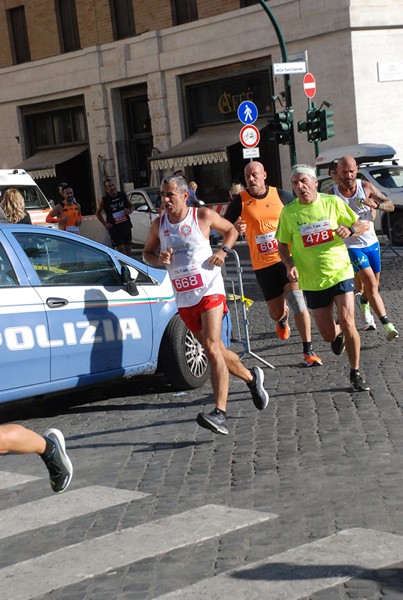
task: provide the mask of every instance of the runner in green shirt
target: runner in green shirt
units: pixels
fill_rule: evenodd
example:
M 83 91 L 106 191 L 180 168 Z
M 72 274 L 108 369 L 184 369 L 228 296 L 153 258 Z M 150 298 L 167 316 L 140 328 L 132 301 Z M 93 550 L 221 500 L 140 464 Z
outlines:
M 282 210 L 276 235 L 281 259 L 286 266 L 289 281 L 298 281 L 300 289 L 304 291 L 308 306 L 313 312 L 320 333 L 323 339 L 330 342 L 333 352 L 339 355 L 346 349 L 350 365 L 350 381 L 354 391 L 369 391 L 370 387 L 364 380 L 359 370 L 360 352 L 360 338 L 354 321 L 354 283 L 352 266 L 343 239 L 353 235 L 358 235 L 368 229 L 368 221 L 357 221 L 357 216 L 342 200 L 334 196 L 317 193 L 317 180 L 314 168 L 308 165 L 295 165 L 291 172 L 291 181 L 296 199 Z M 334 304 L 337 312 L 337 324 L 334 319 Z

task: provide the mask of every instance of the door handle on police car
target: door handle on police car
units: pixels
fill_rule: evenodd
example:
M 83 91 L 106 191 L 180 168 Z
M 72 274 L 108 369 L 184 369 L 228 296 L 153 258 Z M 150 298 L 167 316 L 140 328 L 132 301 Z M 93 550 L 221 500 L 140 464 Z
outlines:
M 68 304 L 68 300 L 67 299 L 54 297 L 55 298 L 49 298 L 46 300 L 46 304 L 51 308 L 56 308 L 67 305 Z

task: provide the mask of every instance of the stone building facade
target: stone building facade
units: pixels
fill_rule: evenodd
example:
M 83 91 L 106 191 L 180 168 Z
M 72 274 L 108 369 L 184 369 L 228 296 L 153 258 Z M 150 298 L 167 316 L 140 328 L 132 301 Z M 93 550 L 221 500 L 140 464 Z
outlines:
M 188 177 L 199 182 L 200 196 L 209 201 L 223 201 L 232 179 L 239 177 L 246 162 L 238 141 L 241 125 L 236 117 L 237 106 L 242 99 L 252 99 L 258 105 L 261 131 L 260 155 L 269 172 L 270 182 L 288 188 L 290 160 L 288 146 L 278 146 L 267 131 L 267 121 L 283 103 L 284 76 L 273 76 L 272 63 L 283 62 L 275 30 L 259 3 L 248 0 L 128 0 L 124 3 L 114 0 L 0 0 L 0 21 L 4 35 L 0 49 L 1 169 L 22 166 L 33 173 L 49 198 L 54 196 L 57 182 L 66 179 L 73 184 L 86 213 L 93 213 L 105 175 L 115 175 L 120 185 L 128 188 L 156 184 L 161 175 L 183 164 Z M 320 145 L 324 148 L 362 142 L 390 143 L 403 156 L 403 126 L 400 108 L 403 73 L 403 13 L 400 0 L 274 0 L 269 3 L 282 32 L 289 55 L 307 51 L 309 70 L 316 77 L 317 91 L 314 101 L 318 107 L 324 99 L 333 103 L 336 136 Z M 290 76 L 294 121 L 304 120 L 308 102 L 303 91 L 302 74 Z M 298 162 L 314 162 L 313 145 L 294 126 Z M 151 168 L 160 153 L 168 159 L 158 171 Z

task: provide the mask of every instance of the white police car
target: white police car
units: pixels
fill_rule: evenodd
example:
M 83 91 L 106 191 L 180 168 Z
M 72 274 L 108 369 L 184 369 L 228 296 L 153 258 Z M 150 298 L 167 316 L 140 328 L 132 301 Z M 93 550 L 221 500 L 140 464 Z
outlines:
M 81 387 L 121 377 L 125 378 L 163 371 L 176 390 L 200 387 L 208 377 L 208 363 L 202 348 L 179 317 L 167 271 L 148 267 L 111 249 L 76 235 L 39 226 L 0 224 L 0 361 L 2 368 L 0 387 L 0 402 L 4 402 Z M 223 327 L 223 341 L 229 345 L 232 324 L 228 318 Z

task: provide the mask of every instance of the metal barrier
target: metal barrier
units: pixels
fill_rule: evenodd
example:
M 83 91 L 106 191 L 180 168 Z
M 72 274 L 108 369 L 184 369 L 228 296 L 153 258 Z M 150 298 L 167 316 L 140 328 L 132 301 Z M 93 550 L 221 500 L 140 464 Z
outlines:
M 224 281 L 227 288 L 227 294 L 234 302 L 235 320 L 237 331 L 237 338 L 233 337 L 234 341 L 242 343 L 243 347 L 243 352 L 240 357 L 241 361 L 245 355 L 249 355 L 255 358 L 270 368 L 275 369 L 273 365 L 269 363 L 255 353 L 251 351 L 249 333 L 249 323 L 247 315 L 247 300 L 244 296 L 242 277 L 242 268 L 240 264 L 239 256 L 235 250 L 231 249 L 228 253 L 234 257 L 236 267 L 235 274 L 235 278 L 228 275 L 224 267 L 223 272 Z M 228 286 L 232 291 L 228 291 Z M 235 325 L 233 324 L 233 330 Z

